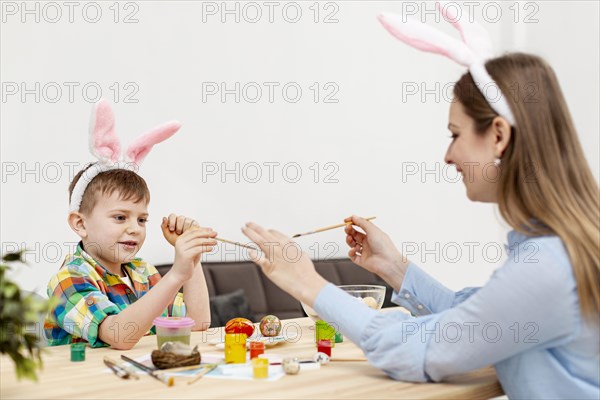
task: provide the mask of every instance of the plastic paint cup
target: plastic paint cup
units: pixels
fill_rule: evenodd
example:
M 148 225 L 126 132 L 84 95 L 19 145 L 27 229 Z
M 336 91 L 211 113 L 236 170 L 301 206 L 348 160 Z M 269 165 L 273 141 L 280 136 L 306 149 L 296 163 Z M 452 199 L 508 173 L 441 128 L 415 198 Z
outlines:
M 193 319 L 186 317 L 159 317 L 154 319 L 153 324 L 156 326 L 157 342 L 159 350 L 165 342 L 180 342 L 189 345 L 190 343 L 190 338 L 191 330 L 195 323 Z
M 70 354 L 72 362 L 76 362 L 85 361 L 86 343 L 82 342 L 74 342 L 76 343 L 71 343 L 71 354 Z
M 331 357 L 331 354 L 333 345 L 333 341 L 331 340 L 320 340 L 317 344 L 317 351 L 320 352 L 324 353 Z
M 242 333 L 236 334 L 225 334 L 225 362 L 227 363 L 242 364 L 246 363 L 246 343 L 247 335 Z
M 331 340 L 333 348 L 335 345 L 335 338 L 336 332 L 334 328 L 323 320 L 318 320 L 315 324 L 315 342 L 319 342 L 321 340 Z
M 250 342 L 250 359 L 253 359 L 258 357 L 259 355 L 264 354 L 265 348 L 265 343 L 261 342 Z
M 269 360 L 265 358 L 254 358 L 253 360 L 252 358 L 253 374 L 254 378 L 263 379 L 268 377 Z

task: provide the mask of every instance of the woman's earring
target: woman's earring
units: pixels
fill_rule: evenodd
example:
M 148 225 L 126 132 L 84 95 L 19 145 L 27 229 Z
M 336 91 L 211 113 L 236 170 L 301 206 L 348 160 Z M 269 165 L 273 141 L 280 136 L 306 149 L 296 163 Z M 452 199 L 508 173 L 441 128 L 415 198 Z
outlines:
M 500 158 L 496 158 L 494 161 L 494 163 L 498 168 L 501 164 L 501 160 Z

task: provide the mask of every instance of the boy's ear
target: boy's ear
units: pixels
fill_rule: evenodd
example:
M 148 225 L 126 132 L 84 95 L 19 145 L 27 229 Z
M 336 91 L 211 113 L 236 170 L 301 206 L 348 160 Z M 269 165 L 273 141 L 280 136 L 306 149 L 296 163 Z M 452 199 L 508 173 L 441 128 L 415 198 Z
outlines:
M 82 239 L 87 237 L 87 232 L 85 226 L 85 221 L 83 216 L 81 213 L 73 211 L 69 213 L 68 218 L 68 223 L 72 230 L 79 235 Z

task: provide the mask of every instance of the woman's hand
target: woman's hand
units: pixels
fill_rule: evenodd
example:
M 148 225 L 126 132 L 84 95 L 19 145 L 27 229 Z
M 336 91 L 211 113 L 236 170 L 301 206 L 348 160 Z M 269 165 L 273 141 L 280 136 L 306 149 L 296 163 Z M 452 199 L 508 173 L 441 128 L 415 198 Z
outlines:
M 319 292 L 327 282 L 316 271 L 313 263 L 305 252 L 301 250 L 300 246 L 287 236 L 275 230 L 267 230 L 254 223 L 248 223 L 242 229 L 243 234 L 259 246 L 262 254 L 250 250 L 249 254 L 255 263 L 259 265 L 267 277 L 284 290 L 303 303 L 312 306 Z
M 390 284 L 394 289 L 399 290 L 407 268 L 408 268 L 408 260 L 405 259 L 392 242 L 388 235 L 371 222 L 357 216 L 353 216 L 345 219 L 345 222 L 352 222 L 345 229 L 346 235 L 346 242 L 350 248 L 348 254 L 352 261 L 363 268 L 380 276 Z M 361 233 L 354 229 L 354 225 L 358 226 L 363 229 L 365 233 Z

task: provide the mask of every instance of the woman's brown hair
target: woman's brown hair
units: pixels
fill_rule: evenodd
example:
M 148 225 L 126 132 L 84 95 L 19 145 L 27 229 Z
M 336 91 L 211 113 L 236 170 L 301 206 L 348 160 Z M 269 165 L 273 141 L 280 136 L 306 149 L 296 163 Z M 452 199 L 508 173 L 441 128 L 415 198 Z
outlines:
M 488 61 L 485 66 L 507 100 L 515 118 L 515 125 L 512 129 L 510 142 L 501 158 L 501 171 L 498 188 L 498 202 L 501 215 L 514 229 L 529 236 L 556 235 L 561 239 L 568 253 L 576 280 L 581 311 L 584 317 L 596 321 L 600 310 L 600 190 L 586 160 L 572 119 L 554 71 L 545 60 L 537 56 L 520 53 L 512 53 Z M 454 94 L 469 116 L 475 120 L 476 131 L 482 134 L 488 129 L 497 115 L 476 87 L 471 75 L 467 72 L 455 85 Z

